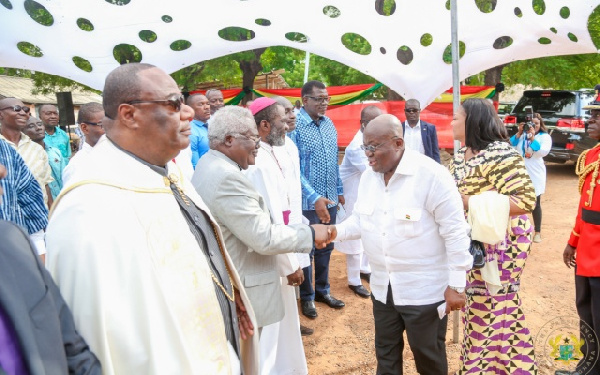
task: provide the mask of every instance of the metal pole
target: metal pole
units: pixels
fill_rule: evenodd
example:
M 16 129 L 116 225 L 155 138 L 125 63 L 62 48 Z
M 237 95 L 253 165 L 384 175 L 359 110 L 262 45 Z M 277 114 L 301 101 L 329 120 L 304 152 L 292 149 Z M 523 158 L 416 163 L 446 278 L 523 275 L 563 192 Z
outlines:
M 453 114 L 458 111 L 460 104 L 460 91 L 459 68 L 459 52 L 458 29 L 457 0 L 451 0 L 450 7 L 451 5 L 451 42 L 452 64 L 453 92 Z M 459 343 L 459 310 L 452 313 L 453 327 L 453 343 Z M 454 152 L 455 155 L 461 146 L 460 141 L 454 140 Z
M 310 61 L 310 54 L 307 50 L 306 52 L 305 63 L 304 77 L 304 81 L 302 82 L 306 83 L 308 80 L 309 69 Z

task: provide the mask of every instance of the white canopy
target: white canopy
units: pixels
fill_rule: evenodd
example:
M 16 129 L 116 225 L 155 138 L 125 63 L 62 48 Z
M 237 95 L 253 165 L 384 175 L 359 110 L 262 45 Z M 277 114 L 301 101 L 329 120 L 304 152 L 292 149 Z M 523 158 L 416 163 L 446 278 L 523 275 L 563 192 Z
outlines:
M 123 43 L 136 46 L 142 54 L 142 62 L 154 64 L 170 73 L 197 62 L 241 51 L 267 46 L 284 45 L 308 51 L 343 63 L 370 75 L 407 98 L 418 98 L 424 105 L 452 86 L 451 65 L 443 60 L 444 51 L 450 43 L 450 15 L 446 0 L 395 0 L 395 13 L 387 17 L 376 13 L 375 0 L 312 0 L 308 1 L 274 0 L 162 0 L 0 0 L 0 66 L 29 69 L 63 76 L 102 90 L 105 76 L 119 64 L 113 56 L 114 46 Z M 484 14 L 477 6 L 475 0 L 460 0 L 458 5 L 459 39 L 465 46 L 464 56 L 460 59 L 460 75 L 461 79 L 503 63 L 544 56 L 597 52 L 587 29 L 588 16 L 599 6 L 600 0 L 545 0 L 545 12 L 541 15 L 535 14 L 531 0 L 499 0 L 495 10 Z M 353 32 L 368 40 L 371 52 L 363 56 L 343 46 L 342 35 Z M 247 41 L 228 41 L 219 37 L 219 31 L 228 27 L 240 27 L 254 31 L 254 38 Z M 39 47 L 42 57 L 32 57 L 20 51 L 18 45 L 23 42 Z M 46 17 L 46 26 L 35 21 L 28 13 L 40 12 L 39 3 L 53 18 Z M 308 38 L 303 44 L 286 38 L 286 33 L 301 33 Z M 187 49 L 175 51 L 171 47 L 175 41 L 186 41 L 192 44 Z M 186 48 L 189 43 L 177 42 L 174 49 Z M 74 60 L 81 66 L 91 71 L 87 72 L 76 66 Z M 403 62 L 399 61 L 398 51 L 400 47 Z M 499 46 L 509 44 L 506 48 L 495 49 Z

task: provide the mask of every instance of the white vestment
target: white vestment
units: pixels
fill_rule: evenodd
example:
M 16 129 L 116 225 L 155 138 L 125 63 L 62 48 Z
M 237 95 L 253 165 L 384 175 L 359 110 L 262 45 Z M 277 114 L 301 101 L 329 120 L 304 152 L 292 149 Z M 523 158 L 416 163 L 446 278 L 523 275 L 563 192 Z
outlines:
M 281 289 L 285 312 L 283 320 L 263 328 L 260 339 L 261 363 L 261 375 L 307 374 L 308 372 L 304 350 L 300 332 L 299 318 L 295 292 L 295 287 L 288 285 L 286 276 L 295 272 L 299 267 L 298 261 L 294 253 L 278 255 L 278 268 L 281 278 L 282 287 Z M 257 190 L 263 197 L 269 209 L 274 224 L 284 224 L 283 211 L 290 209 L 290 200 L 287 183 L 282 170 L 282 161 L 278 154 L 274 154 L 274 148 L 262 141 L 254 166 L 250 166 L 245 173 Z
M 86 159 L 86 168 L 78 168 L 54 204 L 46 238 L 48 248 L 47 265 L 74 317 L 76 326 L 102 364 L 103 374 L 232 374 L 239 365 L 226 338 L 223 317 L 216 295 L 209 265 L 197 241 L 191 231 L 169 186 L 168 180 L 123 151 L 107 139 L 95 146 Z M 175 164 L 171 162 L 166 166 L 170 176 L 179 176 L 181 188 L 194 204 L 209 215 L 219 242 L 224 243 L 221 232 L 203 202 Z M 256 334 L 249 340 L 240 340 L 242 364 L 245 374 L 253 374 L 258 372 L 258 343 Z M 223 253 L 233 283 L 239 291 L 255 327 L 254 313 L 234 267 L 223 245 Z
M 273 147 L 275 154 L 278 159 L 287 183 L 290 200 L 290 206 L 291 212 L 289 220 L 289 224 L 297 224 L 304 223 L 308 224 L 308 219 L 303 220 L 302 209 L 302 189 L 300 179 L 300 165 L 298 148 L 290 138 L 286 136 L 284 146 Z M 306 253 L 295 253 L 301 268 L 307 267 L 311 264 L 310 259 L 310 255 Z
M 91 151 L 93 147 L 89 144 L 87 142 L 83 142 L 83 144 L 79 151 L 72 156 L 67 165 L 63 170 L 62 173 L 63 188 L 69 184 L 71 178 L 77 169 L 81 168 L 82 165 L 85 165 L 85 160 Z M 98 143 L 105 139 L 105 134 L 99 139 Z

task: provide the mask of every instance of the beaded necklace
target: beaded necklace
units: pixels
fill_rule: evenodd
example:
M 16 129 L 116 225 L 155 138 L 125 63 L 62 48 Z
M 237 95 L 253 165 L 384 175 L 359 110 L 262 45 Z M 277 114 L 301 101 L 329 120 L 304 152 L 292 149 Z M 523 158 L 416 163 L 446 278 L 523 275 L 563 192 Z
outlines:
M 600 168 L 600 158 L 586 166 L 585 162 L 588 151 L 598 148 L 600 144 L 593 148 L 583 151 L 578 160 L 576 167 L 576 173 L 579 177 L 579 184 L 578 188 L 581 195 L 583 187 L 586 177 L 592 172 L 592 176 L 590 184 L 590 188 L 585 192 L 589 195 L 588 201 L 584 203 L 586 207 L 590 207 L 592 203 L 593 192 L 594 192 L 596 186 Z

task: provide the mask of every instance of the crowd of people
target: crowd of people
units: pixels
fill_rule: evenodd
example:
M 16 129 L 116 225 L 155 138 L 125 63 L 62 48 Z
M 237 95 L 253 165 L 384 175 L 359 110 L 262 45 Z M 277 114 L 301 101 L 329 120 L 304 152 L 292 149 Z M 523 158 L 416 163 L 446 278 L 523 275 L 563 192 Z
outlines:
M 223 94 L 217 89 L 184 98 L 172 77 L 153 65 L 133 62 L 116 68 L 106 77 L 102 104 L 91 103 L 81 106 L 77 121 L 83 144 L 73 156 L 68 135 L 58 127 L 58 109 L 51 104 L 38 107 L 38 118 L 17 98 L 0 99 L 0 374 L 308 374 L 302 335 L 311 335 L 314 329 L 300 325 L 300 314 L 315 320 L 321 305 L 340 310 L 347 304 L 332 295 L 329 280 L 330 258 L 334 248 L 346 254 L 348 287 L 359 297 L 372 299 L 377 374 L 402 374 L 405 333 L 419 374 L 448 374 L 445 342 L 449 312 L 461 310 L 464 329 L 458 374 L 536 374 L 538 370 L 532 336 L 527 327 L 519 296 L 520 280 L 532 243 L 541 241 L 541 196 L 546 188 L 544 158 L 552 144 L 539 113 L 510 139 L 491 102 L 484 99 L 467 99 L 452 120 L 454 138 L 463 144 L 448 167 L 441 165 L 435 125 L 420 120 L 420 103 L 413 99 L 406 100 L 404 122 L 375 105 L 365 105 L 357 122 L 361 125 L 338 166 L 337 130 L 326 114 L 330 98 L 323 82 L 309 81 L 301 89 L 301 104 L 282 97 L 260 97 L 245 106 L 224 106 Z M 583 154 L 577 167 L 582 195 L 575 226 L 564 252 L 565 265 L 576 268 L 577 310 L 582 321 L 600 335 L 600 258 L 594 250 L 600 247 L 599 146 Z M 591 112 L 587 129 L 590 137 L 600 140 L 600 97 L 588 106 Z M 485 264 L 474 267 L 470 249 L 477 240 L 483 244 Z M 600 374 L 598 365 L 588 373 Z

